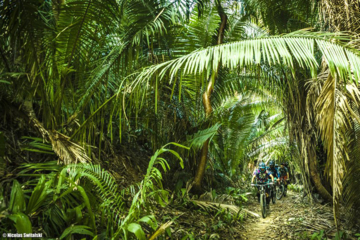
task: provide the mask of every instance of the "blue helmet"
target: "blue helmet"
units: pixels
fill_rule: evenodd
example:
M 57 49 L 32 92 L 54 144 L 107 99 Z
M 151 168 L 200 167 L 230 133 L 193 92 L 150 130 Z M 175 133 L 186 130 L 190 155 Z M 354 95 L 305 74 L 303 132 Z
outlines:
M 259 165 L 259 168 L 261 172 L 264 172 L 266 169 L 265 163 L 261 162 Z
M 275 161 L 271 160 L 269 162 L 269 167 L 272 168 L 274 167 L 274 162 Z

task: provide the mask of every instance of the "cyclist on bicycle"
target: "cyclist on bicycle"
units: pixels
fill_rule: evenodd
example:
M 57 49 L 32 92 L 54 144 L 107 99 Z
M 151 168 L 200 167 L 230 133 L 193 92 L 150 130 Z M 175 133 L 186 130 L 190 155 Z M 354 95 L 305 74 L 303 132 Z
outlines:
M 286 190 L 287 186 L 287 182 L 289 179 L 289 174 L 288 170 L 285 166 L 285 163 L 281 163 L 281 165 L 279 169 L 278 168 L 279 175 L 278 182 L 280 182 L 280 180 L 284 180 L 285 188 Z
M 251 181 L 251 183 L 253 183 L 255 178 L 257 179 L 257 184 L 266 184 L 271 177 L 272 182 L 274 182 L 274 178 L 272 174 L 270 174 L 266 171 L 266 167 L 265 163 L 261 162 L 259 165 L 259 168 L 254 171 L 253 177 Z M 266 200 L 267 208 L 269 208 L 270 198 L 270 187 L 268 186 L 266 186 Z M 257 194 L 258 200 L 260 203 L 260 194 L 259 190 Z M 258 191 L 259 189 L 261 187 L 258 187 Z
M 268 169 L 266 169 L 269 174 L 273 175 L 274 179 L 276 180 L 277 177 L 278 179 L 279 171 L 278 173 L 278 169 L 275 165 L 274 161 L 272 160 L 269 161 L 269 166 L 266 168 Z
M 268 173 L 272 175 L 274 177 L 274 181 L 277 181 L 277 179 L 279 176 L 278 167 L 275 166 L 275 164 L 274 160 L 270 160 L 269 162 L 269 166 L 267 166 L 267 169 L 266 169 Z M 276 187 L 274 184 L 273 189 L 275 193 L 276 191 Z

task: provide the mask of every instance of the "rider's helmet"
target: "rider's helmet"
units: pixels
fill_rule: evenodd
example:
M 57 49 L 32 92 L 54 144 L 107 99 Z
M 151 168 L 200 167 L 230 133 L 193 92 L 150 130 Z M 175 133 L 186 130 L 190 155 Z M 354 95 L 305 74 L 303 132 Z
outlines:
M 265 163 L 262 162 L 259 164 L 259 168 L 262 173 L 266 171 L 266 168 Z
M 274 161 L 272 160 L 269 161 L 269 166 L 270 168 L 274 168 Z
M 275 167 L 278 168 L 278 164 L 275 164 Z
M 286 162 L 282 162 L 281 165 L 286 166 Z

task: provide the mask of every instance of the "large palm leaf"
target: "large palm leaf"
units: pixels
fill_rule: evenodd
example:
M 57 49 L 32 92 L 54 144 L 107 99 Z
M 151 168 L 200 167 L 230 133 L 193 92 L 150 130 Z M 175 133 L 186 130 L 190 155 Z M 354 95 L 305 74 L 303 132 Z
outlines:
M 230 43 L 202 49 L 176 59 L 144 69 L 138 76 L 136 80 L 131 85 L 132 88 L 156 75 L 162 78 L 169 72 L 170 82 L 180 73 L 186 74 L 203 73 L 209 78 L 211 71 L 217 69 L 217 64 L 220 62 L 222 66 L 232 69 L 242 69 L 248 66 L 258 65 L 263 62 L 273 65 L 280 64 L 292 68 L 297 64 L 301 67 L 310 69 L 315 78 L 318 64 L 315 58 L 315 48 L 318 47 L 330 68 L 332 74 L 338 73 L 343 78 L 347 78 L 351 68 L 357 81 L 360 76 L 360 59 L 357 51 L 348 46 L 344 46 L 341 42 L 333 43 L 334 40 L 342 40 L 334 35 L 326 34 L 317 34 L 306 32 L 298 32 L 281 36 L 256 39 Z

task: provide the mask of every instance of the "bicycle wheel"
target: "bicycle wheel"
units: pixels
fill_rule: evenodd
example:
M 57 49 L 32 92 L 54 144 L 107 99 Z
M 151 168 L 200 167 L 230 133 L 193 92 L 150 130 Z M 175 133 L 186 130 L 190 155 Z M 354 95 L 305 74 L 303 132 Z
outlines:
M 275 204 L 276 202 L 276 192 L 275 188 L 276 190 L 275 186 L 274 186 L 271 191 L 271 193 L 272 203 Z
M 276 190 L 276 197 L 279 201 L 281 199 L 283 194 L 282 189 L 282 185 L 278 186 L 278 188 Z
M 261 194 L 260 198 L 260 202 L 262 213 L 262 217 L 265 218 L 266 218 L 266 196 L 265 194 Z

